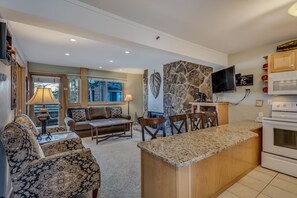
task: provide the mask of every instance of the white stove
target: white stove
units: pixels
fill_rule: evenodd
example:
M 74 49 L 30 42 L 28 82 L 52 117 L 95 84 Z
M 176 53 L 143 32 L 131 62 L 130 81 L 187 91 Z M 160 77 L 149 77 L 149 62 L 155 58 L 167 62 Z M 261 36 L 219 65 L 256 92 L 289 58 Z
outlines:
M 297 177 L 297 102 L 272 102 L 272 117 L 264 117 L 262 121 L 263 123 L 263 141 L 262 162 L 262 166 L 290 175 Z

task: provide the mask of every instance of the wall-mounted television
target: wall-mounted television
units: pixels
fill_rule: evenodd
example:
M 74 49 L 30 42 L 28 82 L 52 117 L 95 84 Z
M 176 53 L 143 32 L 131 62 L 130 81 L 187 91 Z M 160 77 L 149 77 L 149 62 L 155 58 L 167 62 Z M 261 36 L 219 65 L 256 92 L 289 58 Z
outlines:
M 6 48 L 7 34 L 7 30 L 6 23 L 1 21 L 0 22 L 0 59 L 6 59 Z
M 225 69 L 212 73 L 212 87 L 213 93 L 227 92 L 231 92 L 236 90 L 235 77 L 235 66 L 232 66 Z

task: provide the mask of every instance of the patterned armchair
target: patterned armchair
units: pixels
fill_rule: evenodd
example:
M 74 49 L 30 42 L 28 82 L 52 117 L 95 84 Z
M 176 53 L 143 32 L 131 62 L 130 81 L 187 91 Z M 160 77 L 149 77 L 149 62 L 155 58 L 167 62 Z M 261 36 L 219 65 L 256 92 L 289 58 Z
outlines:
M 33 122 L 30 118 L 30 117 L 25 114 L 20 114 L 16 116 L 15 115 L 14 121 L 17 122 L 21 123 L 28 127 L 36 137 L 40 135 L 40 131 L 38 130 Z
M 62 146 L 63 144 L 67 144 L 67 141 L 62 142 L 62 141 L 53 142 L 40 146 L 30 129 L 21 123 L 13 122 L 6 126 L 0 136 L 8 161 L 10 167 L 10 171 L 14 192 L 14 197 L 71 197 L 91 191 L 93 191 L 93 197 L 97 197 L 98 190 L 100 187 L 100 168 L 96 161 L 92 155 L 90 149 L 83 148 L 75 150 L 69 150 L 69 146 Z
M 29 116 L 25 114 L 20 114 L 16 116 L 15 117 L 14 121 L 17 122 L 23 123 L 26 126 L 31 129 L 31 130 L 35 136 L 38 136 L 42 133 L 37 128 Z M 60 132 L 67 133 L 73 133 L 70 131 L 66 131 L 66 128 L 64 127 L 57 126 L 55 127 L 47 127 L 47 132 L 52 133 L 62 133 Z

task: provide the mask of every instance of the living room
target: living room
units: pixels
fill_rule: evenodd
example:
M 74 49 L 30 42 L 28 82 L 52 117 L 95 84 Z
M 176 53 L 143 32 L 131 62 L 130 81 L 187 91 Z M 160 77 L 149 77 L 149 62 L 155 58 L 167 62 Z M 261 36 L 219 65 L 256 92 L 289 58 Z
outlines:
M 297 18 L 287 12 L 296 0 L 277 1 L 273 0 L 268 4 L 266 0 L 246 2 L 227 1 L 168 2 L 117 2 L 85 0 L 73 0 L 42 2 L 31 0 L 25 2 L 5 1 L 0 2 L 1 22 L 5 23 L 10 39 L 10 48 L 7 53 L 12 57 L 0 63 L 0 89 L 3 96 L 0 105 L 0 127 L 1 131 L 20 114 L 28 115 L 40 133 L 51 132 L 55 139 L 55 130 L 72 131 L 68 136 L 85 149 L 89 149 L 100 169 L 99 190 L 88 188 L 99 197 L 170 197 L 165 192 L 149 190 L 159 189 L 145 181 L 161 185 L 155 173 L 162 174 L 167 170 L 165 164 L 160 173 L 151 167 L 152 172 L 145 172 L 142 167 L 153 163 L 148 153 L 180 170 L 189 166 L 190 162 L 199 164 L 196 158 L 183 159 L 188 162 L 176 162 L 169 155 L 175 155 L 173 151 L 166 154 L 166 150 L 188 149 L 177 144 L 186 140 L 189 147 L 195 145 L 190 141 L 195 137 L 171 133 L 169 116 L 193 113 L 195 103 L 205 103 L 207 107 L 219 104 L 228 104 L 223 116 L 217 111 L 219 119 L 218 124 L 222 125 L 220 117 L 226 118 L 224 124 L 242 123 L 243 129 L 247 121 L 262 120 L 263 117 L 270 117 L 273 112 L 273 104 L 284 105 L 296 103 L 297 93 L 266 93 L 269 83 L 270 69 L 266 70 L 265 65 L 271 66 L 270 57 L 278 56 L 283 46 L 293 53 L 287 58 L 296 62 L 296 31 Z M 262 168 L 261 159 L 253 169 L 249 166 L 221 187 L 206 195 L 201 192 L 200 197 L 296 197 L 296 171 L 288 172 L 271 168 Z M 1 179 L 0 196 L 6 197 L 13 196 L 13 191 L 10 172 L 12 168 L 7 162 L 6 154 L 1 144 L 0 155 Z M 213 74 L 234 67 L 233 75 L 236 85 L 228 92 L 214 91 L 212 85 Z M 143 137 L 140 118 L 151 118 L 162 117 L 167 119 L 164 126 L 157 136 L 157 140 L 149 141 L 156 135 L 145 132 Z M 50 88 L 55 100 L 44 106 L 33 101 L 39 87 Z M 124 133 L 111 118 L 125 118 Z M 50 116 L 45 122 L 37 118 L 46 106 Z M 194 191 L 188 195 L 185 191 L 189 185 L 181 190 L 181 197 L 197 197 Z M 83 108 L 84 119 L 75 121 L 73 111 L 80 113 Z M 263 126 L 257 122 L 247 126 L 250 132 Z M 95 119 L 107 118 L 107 122 L 96 125 L 89 124 Z M 46 157 L 47 150 L 37 138 Z M 255 138 L 251 133 L 244 131 L 248 138 Z M 104 132 L 102 124 L 112 128 Z M 224 144 L 236 144 L 229 139 Z M 291 80 L 288 75 L 281 80 Z M 245 77 L 252 81 L 242 82 Z M 258 187 L 252 186 L 253 181 Z

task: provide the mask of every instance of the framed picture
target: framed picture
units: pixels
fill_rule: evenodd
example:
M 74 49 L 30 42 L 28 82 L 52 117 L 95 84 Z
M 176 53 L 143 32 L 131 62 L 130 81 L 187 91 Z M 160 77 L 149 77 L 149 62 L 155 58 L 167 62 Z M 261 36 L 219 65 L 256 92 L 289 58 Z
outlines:
M 16 108 L 17 90 L 17 65 L 15 61 L 13 61 L 11 65 L 11 110 L 13 110 Z

